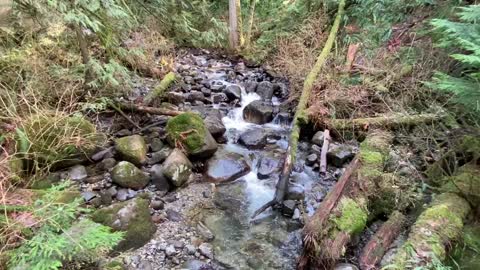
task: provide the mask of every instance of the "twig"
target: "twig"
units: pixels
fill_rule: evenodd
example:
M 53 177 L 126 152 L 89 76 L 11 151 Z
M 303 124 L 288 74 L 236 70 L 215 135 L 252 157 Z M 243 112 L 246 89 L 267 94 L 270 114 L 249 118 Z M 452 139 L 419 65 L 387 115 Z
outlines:
M 120 107 L 115 104 L 111 101 L 109 101 L 108 104 L 111 107 L 121 115 L 130 123 L 135 127 L 138 129 L 141 129 L 139 125 L 137 124 L 126 115 L 120 108 Z

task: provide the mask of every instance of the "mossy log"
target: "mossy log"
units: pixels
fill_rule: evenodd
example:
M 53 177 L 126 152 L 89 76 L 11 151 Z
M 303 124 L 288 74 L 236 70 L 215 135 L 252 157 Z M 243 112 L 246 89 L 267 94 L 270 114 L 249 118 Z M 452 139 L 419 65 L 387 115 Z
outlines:
M 292 170 L 296 160 L 297 146 L 300 134 L 300 126 L 304 123 L 308 122 L 308 117 L 306 113 L 306 107 L 316 79 L 322 68 L 332 48 L 338 32 L 345 7 L 345 0 L 341 0 L 339 4 L 338 11 L 327 40 L 314 66 L 305 79 L 302 92 L 296 110 L 293 121 L 292 129 L 289 138 L 289 143 L 285 160 L 280 178 L 276 186 L 276 191 L 273 200 L 261 207 L 253 214 L 252 218 L 254 218 L 261 213 L 270 207 L 277 206 L 283 202 L 286 192 L 288 188 L 288 184 Z
M 304 238 L 304 253 L 299 262 L 299 269 L 329 269 L 342 257 L 351 238 L 363 231 L 370 215 L 378 211 L 370 211 L 369 207 L 380 202 L 375 201 L 381 198 L 376 195 L 385 191 L 380 188 L 383 186 L 381 182 L 385 180 L 383 168 L 393 138 L 390 133 L 379 131 L 371 133 L 361 145 L 359 153 L 349 165 L 344 173 L 311 218 L 307 222 L 303 230 Z
M 419 114 L 415 115 L 401 114 L 386 114 L 375 117 L 364 118 L 350 119 L 330 119 L 326 125 L 332 129 L 337 130 L 346 130 L 350 129 L 361 130 L 367 130 L 373 128 L 394 128 L 402 126 L 415 126 L 415 125 L 432 123 L 439 120 L 443 119 L 443 114 Z
M 174 73 L 172 72 L 168 72 L 170 73 L 166 74 L 159 84 L 155 86 L 154 90 L 149 93 L 144 99 L 144 104 L 149 105 L 154 99 L 163 95 L 170 85 L 174 82 L 176 78 Z
M 385 254 L 388 248 L 398 235 L 404 227 L 406 219 L 402 213 L 398 211 L 394 211 L 389 218 L 372 237 L 364 248 L 361 255 L 359 259 L 360 269 L 363 270 L 370 270 L 377 269 L 377 265 Z
M 141 105 L 125 103 L 117 103 L 116 105 L 123 110 L 128 110 L 145 113 L 160 115 L 172 116 L 176 116 L 181 114 L 184 112 L 166 108 L 152 107 L 150 107 Z
M 430 205 L 419 217 L 412 228 L 408 238 L 406 242 L 394 257 L 394 264 L 388 267 L 391 269 L 396 269 L 400 270 L 411 269 L 434 269 L 436 264 L 445 260 L 447 253 L 447 248 L 451 246 L 461 235 L 464 221 L 470 211 L 470 206 L 466 200 L 453 193 L 444 193 L 437 196 Z

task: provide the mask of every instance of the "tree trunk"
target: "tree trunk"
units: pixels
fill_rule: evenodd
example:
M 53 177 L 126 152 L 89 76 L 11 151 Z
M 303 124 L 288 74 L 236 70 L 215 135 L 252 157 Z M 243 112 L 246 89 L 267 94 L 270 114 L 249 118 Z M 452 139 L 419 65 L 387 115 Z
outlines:
M 280 179 L 276 187 L 276 191 L 273 200 L 269 202 L 256 211 L 252 217 L 253 218 L 270 207 L 278 205 L 283 202 L 288 186 L 290 176 L 294 164 L 296 160 L 297 146 L 300 134 L 300 125 L 307 122 L 306 108 L 314 83 L 324 64 L 332 48 L 337 35 L 342 17 L 344 12 L 345 0 L 341 0 L 339 4 L 337 15 L 334 22 L 327 40 L 324 47 L 311 71 L 306 77 L 303 88 L 293 121 L 293 127 L 289 137 L 289 145 L 287 149 L 287 154 Z
M 243 47 L 245 42 L 243 30 L 243 24 L 241 8 L 241 0 L 236 0 L 236 15 L 238 32 L 239 44 L 240 48 L 242 48 Z
M 81 54 L 82 60 L 82 62 L 85 66 L 85 85 L 87 85 L 91 82 L 93 81 L 93 74 L 91 69 L 89 65 L 90 59 L 90 57 L 88 49 L 88 45 L 81 28 L 79 24 L 74 24 L 73 26 L 75 30 Z
M 237 8 L 236 1 L 238 0 L 229 0 L 229 43 L 230 49 L 235 52 L 238 48 L 239 42 L 238 29 Z
M 255 12 L 256 0 L 250 0 L 249 15 L 248 19 L 248 23 L 247 27 L 245 45 L 248 47 L 252 46 L 251 45 L 251 40 L 253 28 L 253 25 L 255 16 Z
M 442 119 L 444 115 L 440 113 L 438 114 L 419 114 L 415 115 L 401 114 L 388 114 L 382 115 L 375 117 L 364 118 L 350 119 L 331 119 L 325 124 L 329 127 L 335 130 L 343 130 L 350 129 L 365 130 L 373 128 L 394 128 L 400 126 L 412 126 L 425 123 L 431 123 Z
M 389 247 L 404 227 L 405 226 L 406 218 L 401 212 L 396 211 L 391 214 L 389 218 L 372 237 L 364 248 L 360 257 L 359 262 L 361 270 L 372 270 L 377 269 L 377 265 L 383 257 L 387 251 Z

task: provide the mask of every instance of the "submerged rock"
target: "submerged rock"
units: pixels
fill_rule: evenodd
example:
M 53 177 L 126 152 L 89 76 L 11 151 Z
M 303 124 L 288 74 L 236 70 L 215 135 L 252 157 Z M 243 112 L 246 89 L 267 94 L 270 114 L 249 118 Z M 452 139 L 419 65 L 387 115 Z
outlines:
M 239 143 L 245 146 L 249 149 L 259 149 L 264 148 L 267 142 L 267 134 L 264 130 L 260 128 L 255 128 L 257 129 L 252 129 L 248 130 L 242 134 L 241 134 L 239 139 Z
M 121 186 L 126 188 L 139 189 L 144 188 L 148 184 L 149 180 L 149 176 L 145 173 L 139 169 L 132 163 L 126 161 L 122 161 L 117 164 L 113 169 L 111 174 L 113 182 Z
M 151 219 L 148 204 L 148 200 L 137 198 L 126 202 L 117 203 L 105 208 L 95 211 L 92 215 L 92 220 L 110 227 L 115 231 L 121 231 L 125 233 L 124 238 L 114 249 L 121 252 L 126 250 L 139 248 L 148 242 L 156 231 L 156 227 Z
M 251 123 L 260 124 L 264 124 L 272 121 L 273 119 L 273 107 L 271 103 L 257 100 L 252 102 L 245 107 L 243 112 L 243 116 L 246 121 Z
M 207 169 L 206 176 L 207 180 L 217 183 L 229 182 L 247 174 L 250 170 L 249 166 L 245 160 L 242 155 L 235 153 L 231 153 L 221 150 L 216 153 L 207 163 Z
M 189 178 L 192 173 L 192 169 L 193 165 L 183 153 L 179 149 L 174 149 L 170 155 L 162 165 L 162 170 L 163 174 L 173 185 L 177 187 L 181 186 L 188 181 Z
M 115 149 L 121 156 L 124 160 L 128 161 L 137 165 L 143 165 L 147 160 L 147 154 L 148 148 L 143 137 L 138 135 L 133 135 L 131 136 L 123 137 L 115 140 Z
M 170 144 L 174 147 L 178 144 L 182 145 L 189 156 L 196 158 L 207 158 L 213 155 L 217 151 L 218 145 L 213 137 L 206 127 L 202 119 L 198 114 L 192 113 L 183 113 L 169 120 L 166 127 L 167 137 Z

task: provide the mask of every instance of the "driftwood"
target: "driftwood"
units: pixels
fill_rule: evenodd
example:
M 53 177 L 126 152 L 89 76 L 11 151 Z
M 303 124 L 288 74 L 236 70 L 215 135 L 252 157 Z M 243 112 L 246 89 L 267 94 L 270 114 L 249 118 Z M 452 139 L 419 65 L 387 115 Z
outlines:
M 364 118 L 350 119 L 332 119 L 328 121 L 327 126 L 335 130 L 358 129 L 362 130 L 366 130 L 370 128 L 393 128 L 401 126 L 412 126 L 420 124 L 427 123 L 426 124 L 441 120 L 445 116 L 442 114 L 419 114 L 415 115 L 401 114 L 386 114 L 375 117 Z
M 327 170 L 327 153 L 328 151 L 331 138 L 330 136 L 330 132 L 327 128 L 324 132 L 324 140 L 321 151 L 320 164 L 320 173 L 325 174 Z
M 149 93 L 144 99 L 144 104 L 149 105 L 156 98 L 163 95 L 170 85 L 174 82 L 176 78 L 174 73 L 173 72 L 169 72 L 169 73 L 165 75 L 161 82 L 156 86 L 155 86 L 154 90 Z
M 184 112 L 165 108 L 150 107 L 141 105 L 125 103 L 117 103 L 116 105 L 123 110 L 128 110 L 145 113 L 160 115 L 175 116 L 179 115 L 180 114 Z
M 377 265 L 380 261 L 392 243 L 404 227 L 405 225 L 406 217 L 400 212 L 396 211 L 391 214 L 389 218 L 372 237 L 363 250 L 361 255 L 359 259 L 360 269 L 363 270 L 370 270 L 377 269 Z
M 279 205 L 283 202 L 288 186 L 290 175 L 296 160 L 297 146 L 299 138 L 301 124 L 307 122 L 306 108 L 308 100 L 316 79 L 324 64 L 332 48 L 339 29 L 345 6 L 345 0 L 341 0 L 339 4 L 337 15 L 331 29 L 327 40 L 314 66 L 307 76 L 305 80 L 303 88 L 293 121 L 292 128 L 289 138 L 289 143 L 285 160 L 280 178 L 276 186 L 276 191 L 273 199 L 260 208 L 253 214 L 252 218 L 254 218 L 261 213 L 270 207 Z

